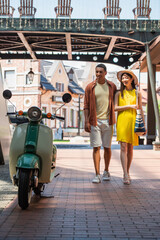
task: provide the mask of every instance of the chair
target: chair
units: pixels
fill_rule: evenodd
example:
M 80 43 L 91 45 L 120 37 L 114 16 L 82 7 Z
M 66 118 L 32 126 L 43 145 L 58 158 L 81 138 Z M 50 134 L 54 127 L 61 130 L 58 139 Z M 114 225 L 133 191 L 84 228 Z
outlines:
M 133 9 L 134 17 L 135 19 L 140 18 L 146 18 L 150 19 L 150 14 L 151 10 L 150 5 L 150 0 L 137 0 L 137 7 Z
M 119 0 L 106 0 L 106 7 L 101 10 L 105 13 L 104 14 L 105 19 L 107 19 L 107 17 L 117 17 L 119 20 L 120 16 L 121 8 L 119 6 Z
M 15 9 L 14 8 L 10 6 L 10 0 L 0 0 L 0 16 L 7 17 L 13 17 L 13 14 Z
M 54 9 L 56 14 L 56 18 L 59 17 L 71 17 L 71 12 L 72 14 L 73 8 L 71 6 L 71 0 L 58 0 L 58 6 Z
M 33 6 L 33 0 L 20 0 L 20 7 L 18 9 L 20 16 L 21 17 L 29 17 L 34 18 L 36 12 L 36 8 L 34 7 Z

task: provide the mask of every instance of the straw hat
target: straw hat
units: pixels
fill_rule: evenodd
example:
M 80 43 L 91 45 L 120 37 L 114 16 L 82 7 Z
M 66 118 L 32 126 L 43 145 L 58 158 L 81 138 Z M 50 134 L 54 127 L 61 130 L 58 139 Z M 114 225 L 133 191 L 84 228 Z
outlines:
M 118 80 L 121 82 L 121 80 L 122 74 L 127 73 L 131 75 L 134 81 L 135 85 L 138 85 L 138 80 L 135 74 L 130 70 L 122 70 L 118 72 L 117 75 Z

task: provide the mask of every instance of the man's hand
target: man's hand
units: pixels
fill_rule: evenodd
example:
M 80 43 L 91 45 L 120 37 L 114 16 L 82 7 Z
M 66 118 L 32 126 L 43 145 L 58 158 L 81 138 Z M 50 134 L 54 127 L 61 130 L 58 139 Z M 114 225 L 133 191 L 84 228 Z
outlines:
M 85 131 L 90 133 L 91 131 L 91 127 L 89 122 L 85 122 Z

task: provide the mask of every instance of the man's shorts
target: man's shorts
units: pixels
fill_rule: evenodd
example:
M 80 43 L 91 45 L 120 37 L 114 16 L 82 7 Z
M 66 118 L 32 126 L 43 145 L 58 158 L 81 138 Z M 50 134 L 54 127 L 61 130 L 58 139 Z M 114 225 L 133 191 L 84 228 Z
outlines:
M 109 121 L 107 120 L 99 120 L 98 118 L 97 122 L 97 126 L 91 126 L 90 141 L 91 148 L 92 147 L 97 147 L 102 146 L 106 148 L 111 148 L 111 145 L 113 133 L 113 125 L 109 125 Z

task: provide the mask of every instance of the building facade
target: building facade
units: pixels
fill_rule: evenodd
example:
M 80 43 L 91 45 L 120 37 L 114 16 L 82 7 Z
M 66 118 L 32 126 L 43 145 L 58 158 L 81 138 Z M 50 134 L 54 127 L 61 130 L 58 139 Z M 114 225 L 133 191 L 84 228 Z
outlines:
M 33 106 L 37 106 L 41 108 L 43 112 L 48 112 L 55 113 L 56 115 L 65 117 L 65 121 L 53 120 L 45 120 L 45 124 L 52 128 L 53 132 L 57 131 L 60 127 L 64 129 L 64 133 L 70 135 L 76 135 L 78 132 L 78 125 L 82 130 L 84 125 L 84 118 L 82 113 L 83 107 L 83 103 L 82 99 L 79 105 L 79 99 L 83 97 L 84 91 L 78 84 L 75 77 L 74 69 L 65 67 L 62 61 L 56 61 L 52 62 L 46 61 L 41 61 L 19 60 L 0 60 L 4 85 L 4 89 L 10 89 L 12 92 L 12 98 L 11 100 L 14 106 L 9 103 L 8 107 L 9 111 L 13 111 L 16 107 L 16 110 L 22 110 L 26 111 L 29 107 Z M 67 104 L 60 108 L 63 104 L 62 95 L 68 91 L 72 96 L 71 102 Z M 30 82 L 28 77 L 28 73 L 31 68 L 34 73 L 34 78 L 32 83 Z

